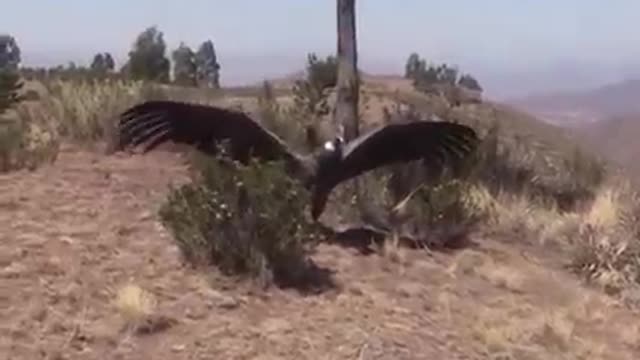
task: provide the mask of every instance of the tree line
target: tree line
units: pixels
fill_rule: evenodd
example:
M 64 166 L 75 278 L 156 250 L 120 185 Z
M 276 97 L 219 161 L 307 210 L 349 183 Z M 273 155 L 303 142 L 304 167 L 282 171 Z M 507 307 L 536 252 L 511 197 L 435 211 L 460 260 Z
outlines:
M 78 66 L 74 62 L 47 68 L 20 67 L 19 72 L 27 79 L 59 78 L 67 79 L 117 78 L 124 79 L 150 81 L 160 83 L 173 83 L 184 86 L 193 86 L 211 88 L 220 88 L 220 71 L 221 67 L 218 61 L 214 45 L 211 40 L 206 40 L 201 43 L 196 52 L 183 42 L 169 54 L 163 33 L 154 25 L 143 30 L 136 38 L 128 54 L 127 60 L 116 70 L 117 65 L 110 52 L 101 52 L 94 55 L 89 66 Z M 10 35 L 0 35 L 0 72 L 8 69 L 17 71 L 21 62 L 20 49 L 15 39 Z
M 440 64 L 428 63 L 416 53 L 412 53 L 408 58 L 405 67 L 405 72 L 404 77 L 412 80 L 413 85 L 416 90 L 428 93 L 442 93 L 452 88 L 459 89 L 464 89 L 481 94 L 483 89 L 477 79 L 470 74 L 466 73 L 461 73 L 457 67 L 444 63 Z
M 14 38 L 8 35 L 0 35 L 0 115 L 21 99 L 18 94 L 23 84 L 20 79 L 20 75 L 18 70 L 21 59 L 21 53 L 17 43 Z
M 119 68 L 110 52 L 101 52 L 94 55 L 89 66 L 78 66 L 73 62 L 48 68 L 36 68 L 20 67 L 21 53 L 17 41 L 10 35 L 0 35 L 0 113 L 11 104 L 20 100 L 16 94 L 21 87 L 20 76 L 29 79 L 99 79 L 110 78 L 138 80 L 215 89 L 220 88 L 220 73 L 221 69 L 213 42 L 208 39 L 202 42 L 195 51 L 183 41 L 169 53 L 164 38 L 164 34 L 155 25 L 147 28 L 136 37 L 128 54 L 127 60 Z M 416 53 L 411 53 L 406 62 L 404 77 L 412 80 L 416 90 L 428 93 L 443 93 L 452 88 L 469 90 L 481 93 L 482 88 L 477 80 L 470 74 L 460 73 L 457 67 L 446 64 L 438 64 L 428 63 Z M 296 83 L 294 87 L 300 92 L 308 93 L 306 98 L 316 99 L 307 106 L 316 107 L 322 104 L 325 97 L 324 90 L 335 86 L 338 62 L 335 56 L 331 55 L 321 60 L 314 53 L 308 54 L 307 81 Z

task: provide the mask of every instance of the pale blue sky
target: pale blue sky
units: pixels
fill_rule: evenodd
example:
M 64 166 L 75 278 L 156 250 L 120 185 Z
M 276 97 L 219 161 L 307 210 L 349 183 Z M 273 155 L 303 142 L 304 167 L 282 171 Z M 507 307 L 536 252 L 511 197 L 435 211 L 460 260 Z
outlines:
M 514 77 L 523 76 L 539 81 L 546 76 L 552 79 L 568 69 L 574 72 L 567 82 L 591 81 L 595 77 L 617 78 L 637 70 L 633 63 L 640 63 L 640 49 L 636 24 L 640 16 L 640 0 L 461 0 L 436 1 L 428 0 L 357 0 L 357 24 L 361 67 L 372 72 L 400 72 L 409 53 L 415 50 L 426 58 L 454 63 L 476 74 L 499 93 Z M 195 47 L 205 39 L 213 39 L 222 67 L 222 79 L 228 83 L 252 81 L 264 76 L 291 72 L 302 68 L 306 52 L 315 51 L 322 54 L 335 51 L 335 1 L 305 0 L 106 0 L 8 0 L 3 6 L 4 13 L 0 33 L 7 32 L 15 36 L 22 50 L 24 64 L 58 63 L 73 60 L 79 63 L 87 62 L 96 51 L 111 51 L 119 61 L 125 56 L 135 36 L 147 26 L 156 25 L 163 31 L 169 47 L 173 48 L 182 40 Z M 599 76 L 590 74 L 599 68 Z

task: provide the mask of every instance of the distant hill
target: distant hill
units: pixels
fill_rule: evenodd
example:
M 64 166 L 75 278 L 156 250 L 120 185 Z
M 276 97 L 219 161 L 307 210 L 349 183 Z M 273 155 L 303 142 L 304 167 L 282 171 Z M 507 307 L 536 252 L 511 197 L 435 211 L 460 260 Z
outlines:
M 616 83 L 610 84 L 593 89 L 576 92 L 562 92 L 534 95 L 508 100 L 506 103 L 535 115 L 548 121 L 564 125 L 570 125 L 601 120 L 615 116 L 640 113 L 640 79 L 631 79 Z
M 597 150 L 600 154 L 613 161 L 624 168 L 631 175 L 640 180 L 640 162 L 637 160 L 640 156 L 640 144 L 638 144 L 638 137 L 640 134 L 640 111 L 638 114 L 613 117 L 595 123 L 587 124 L 576 128 L 578 134 L 582 135 L 590 147 Z

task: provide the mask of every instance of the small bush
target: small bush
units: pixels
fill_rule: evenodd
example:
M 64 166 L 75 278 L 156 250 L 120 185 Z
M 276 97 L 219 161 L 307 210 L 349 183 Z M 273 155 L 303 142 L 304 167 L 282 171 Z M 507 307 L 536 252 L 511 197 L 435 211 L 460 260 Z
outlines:
M 306 216 L 305 208 L 309 201 L 308 193 L 293 179 L 287 176 L 281 163 L 260 163 L 256 161 L 245 167 L 221 158 L 214 161 L 198 154 L 194 157 L 195 181 L 172 190 L 160 213 L 163 224 L 169 229 L 187 261 L 196 266 L 213 265 L 226 275 L 248 276 L 261 281 L 263 285 L 274 282 L 283 286 L 305 281 L 311 264 L 306 257 L 309 247 L 318 237 L 315 226 Z
M 602 189 L 589 209 L 581 214 L 579 224 L 569 239 L 574 250 L 572 260 L 569 267 L 586 278 L 589 282 L 594 282 L 600 285 L 609 293 L 619 293 L 626 288 L 640 285 L 640 198 L 637 193 L 628 186 L 617 184 Z
M 0 119 L 0 172 L 5 172 L 25 168 L 34 169 L 42 164 L 54 162 L 57 158 L 60 144 L 60 140 L 55 128 L 50 122 L 44 120 L 38 113 L 38 109 L 24 104 L 22 104 L 14 109 L 13 116 Z
M 0 172 L 6 172 L 21 167 L 18 160 L 20 157 L 18 153 L 20 152 L 24 133 L 24 129 L 21 123 L 16 121 L 12 121 L 4 119 L 0 123 Z
M 24 84 L 21 80 L 18 72 L 5 69 L 0 69 L 0 115 L 3 115 L 5 111 L 20 102 L 22 99 L 21 95 L 19 94 Z
M 424 221 L 432 227 L 450 227 L 456 225 L 461 225 L 472 226 L 486 219 L 490 215 L 493 206 L 490 195 L 484 188 L 467 182 L 455 179 L 442 182 L 433 187 L 424 188 L 418 195 L 421 212 L 424 217 Z

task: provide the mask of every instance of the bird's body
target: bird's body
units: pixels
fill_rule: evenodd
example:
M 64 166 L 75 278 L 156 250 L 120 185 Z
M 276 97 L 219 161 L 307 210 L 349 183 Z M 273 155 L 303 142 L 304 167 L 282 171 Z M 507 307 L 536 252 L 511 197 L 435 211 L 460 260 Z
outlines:
M 217 142 L 229 140 L 231 149 L 231 157 L 245 165 L 252 156 L 264 161 L 285 160 L 289 174 L 301 180 L 306 187 L 312 190 L 312 216 L 315 221 L 323 211 L 330 193 L 338 184 L 381 166 L 422 159 L 427 163 L 442 163 L 452 155 L 459 159 L 472 151 L 476 145 L 477 137 L 474 130 L 464 125 L 440 121 L 419 121 L 386 125 L 365 134 L 347 143 L 339 136 L 324 145 L 320 150 L 307 154 L 299 154 L 288 147 L 286 143 L 242 112 L 209 106 L 168 101 L 149 101 L 132 107 L 122 114 L 120 120 L 120 147 L 140 145 L 145 142 L 144 152 L 149 151 L 161 143 L 171 140 L 175 142 L 188 144 L 208 154 L 217 154 Z

